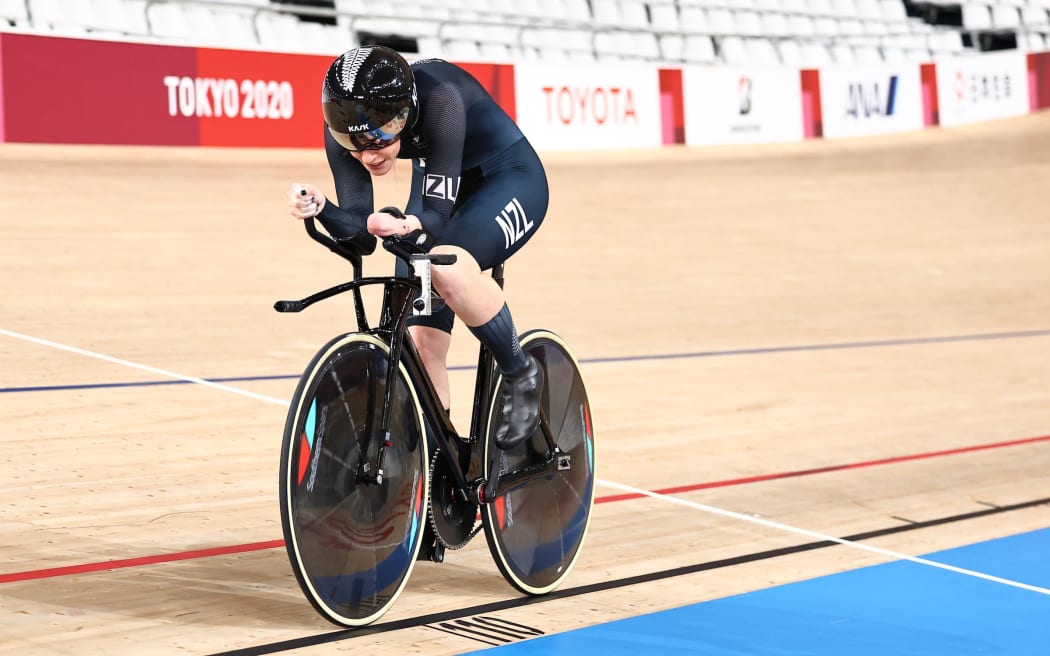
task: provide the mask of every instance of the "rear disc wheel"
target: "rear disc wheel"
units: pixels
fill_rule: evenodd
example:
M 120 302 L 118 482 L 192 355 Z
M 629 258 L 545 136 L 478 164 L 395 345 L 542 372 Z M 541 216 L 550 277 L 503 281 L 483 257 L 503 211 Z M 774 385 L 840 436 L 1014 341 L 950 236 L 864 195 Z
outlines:
M 521 348 L 535 357 L 545 374 L 541 405 L 549 424 L 553 440 L 561 450 L 558 467 L 547 475 L 498 496 L 494 501 L 482 505 L 482 517 L 489 549 L 501 573 L 510 584 L 526 594 L 539 595 L 552 591 L 565 580 L 579 557 L 590 521 L 595 485 L 595 445 L 587 392 L 577 361 L 563 340 L 549 331 L 537 330 L 522 335 Z M 484 457 L 484 477 L 488 480 L 502 472 L 512 472 L 543 460 L 547 445 L 540 429 L 521 445 L 506 451 L 499 450 L 493 438 L 499 416 L 495 409 L 496 397 L 493 393 L 490 405 Z

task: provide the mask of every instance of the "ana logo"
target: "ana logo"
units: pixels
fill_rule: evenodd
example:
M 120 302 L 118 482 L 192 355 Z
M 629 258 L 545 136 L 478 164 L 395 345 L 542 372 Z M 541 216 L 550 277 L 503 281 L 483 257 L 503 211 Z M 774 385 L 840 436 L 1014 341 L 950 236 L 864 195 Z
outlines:
M 424 179 L 424 195 L 436 198 L 449 200 L 454 202 L 458 193 L 458 189 L 460 178 L 453 179 L 448 177 L 435 174 L 427 174 Z
M 739 115 L 746 115 L 750 113 L 752 106 L 752 80 L 746 76 L 742 76 L 738 83 Z
M 851 83 L 848 87 L 848 98 L 846 106 L 846 115 L 855 118 L 869 118 L 873 116 L 889 117 L 894 115 L 898 79 L 898 75 L 891 75 L 886 85 L 884 97 L 879 82 L 869 83 Z
M 525 235 L 535 224 L 528 219 L 523 208 L 515 196 L 495 219 L 505 236 L 505 247 L 509 248 Z

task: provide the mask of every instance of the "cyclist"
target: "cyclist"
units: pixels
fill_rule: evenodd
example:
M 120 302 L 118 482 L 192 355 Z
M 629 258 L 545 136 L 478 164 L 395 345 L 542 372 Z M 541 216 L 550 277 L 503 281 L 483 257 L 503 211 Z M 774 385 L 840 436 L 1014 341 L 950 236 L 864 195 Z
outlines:
M 502 415 L 495 443 L 507 450 L 526 440 L 536 427 L 543 374 L 533 357 L 523 352 L 502 288 L 485 271 L 507 260 L 525 245 L 538 229 L 548 208 L 549 192 L 545 169 L 527 138 L 476 79 L 459 66 L 435 58 L 409 64 L 399 53 L 378 45 L 351 49 L 334 60 L 324 78 L 322 90 L 325 148 L 339 204 L 333 203 L 313 184 L 293 184 L 288 201 L 291 214 L 298 219 L 316 217 L 333 237 L 348 238 L 367 233 L 380 237 L 398 235 L 412 238 L 434 253 L 456 254 L 454 265 L 434 267 L 431 280 L 447 304 L 432 316 L 410 318 L 410 333 L 446 409 L 451 405 L 447 361 L 454 319 L 457 314 L 475 336 L 491 350 L 503 375 L 498 407 Z M 398 159 L 412 159 L 411 187 L 404 218 L 374 210 L 372 177 L 389 174 Z M 397 275 L 408 275 L 408 264 L 397 260 Z

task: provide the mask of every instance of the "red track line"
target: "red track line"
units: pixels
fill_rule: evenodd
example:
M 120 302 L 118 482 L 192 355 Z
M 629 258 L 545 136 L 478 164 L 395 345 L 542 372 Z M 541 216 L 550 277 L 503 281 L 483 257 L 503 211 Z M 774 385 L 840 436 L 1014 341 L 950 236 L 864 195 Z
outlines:
M 704 489 L 723 487 L 824 473 L 926 459 L 1039 442 L 1050 441 L 1050 435 L 1019 439 L 1002 442 L 910 455 L 809 469 L 762 475 L 653 490 L 655 494 L 671 495 Z M 642 498 L 647 496 L 636 492 L 599 498 L 594 503 L 600 503 Z
M 1050 435 L 994 443 L 838 465 L 717 481 L 653 490 L 658 494 L 670 495 L 711 488 L 724 487 L 838 471 L 870 467 L 974 452 L 1040 442 L 1050 441 Z M 0 574 L 0 584 L 20 581 L 88 573 L 184 560 L 278 548 L 285 544 L 282 539 L 261 542 L 180 552 L 175 553 L 35 570 L 5 574 Z M 623 494 L 606 496 L 595 499 L 595 503 L 605 503 L 644 498 L 643 494 Z
M 60 567 L 5 574 L 0 574 L 0 583 L 11 582 L 78 574 L 183 560 L 276 548 L 285 545 L 282 539 L 269 541 L 189 551 L 160 555 L 108 561 L 97 563 Z

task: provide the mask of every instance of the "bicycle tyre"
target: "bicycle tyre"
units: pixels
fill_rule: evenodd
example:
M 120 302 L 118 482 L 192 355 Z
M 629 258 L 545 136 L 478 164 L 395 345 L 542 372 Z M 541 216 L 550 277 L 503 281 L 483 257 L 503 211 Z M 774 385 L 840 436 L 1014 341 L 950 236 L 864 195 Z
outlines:
M 481 506 L 483 524 L 490 552 L 504 578 L 519 591 L 531 595 L 542 595 L 554 590 L 567 578 L 578 559 L 590 523 L 595 484 L 595 455 L 594 436 L 586 388 L 576 358 L 562 339 L 545 329 L 524 333 L 520 340 L 522 349 L 535 357 L 545 373 L 545 383 L 541 403 L 547 415 L 555 442 L 571 459 L 571 468 L 531 482 Z M 503 466 L 508 472 L 534 460 L 547 449 L 540 429 L 525 443 L 502 453 Z M 482 461 L 486 480 L 491 477 L 490 465 L 492 450 L 498 450 L 493 438 L 498 418 L 495 408 L 496 399 L 493 393 L 488 408 L 487 431 Z M 497 376 L 492 389 L 497 390 L 500 382 Z
M 286 548 L 294 574 L 305 596 L 319 614 L 338 626 L 357 627 L 372 623 L 393 606 L 413 570 L 422 539 L 429 487 L 429 459 L 420 404 L 402 363 L 398 372 L 390 408 L 389 443 L 384 452 L 382 483 L 361 483 L 357 478 L 361 449 L 377 441 L 366 438 L 378 421 L 388 377 L 389 346 L 373 335 L 350 333 L 332 339 L 314 357 L 300 379 L 291 402 L 284 431 L 280 464 L 280 510 Z

